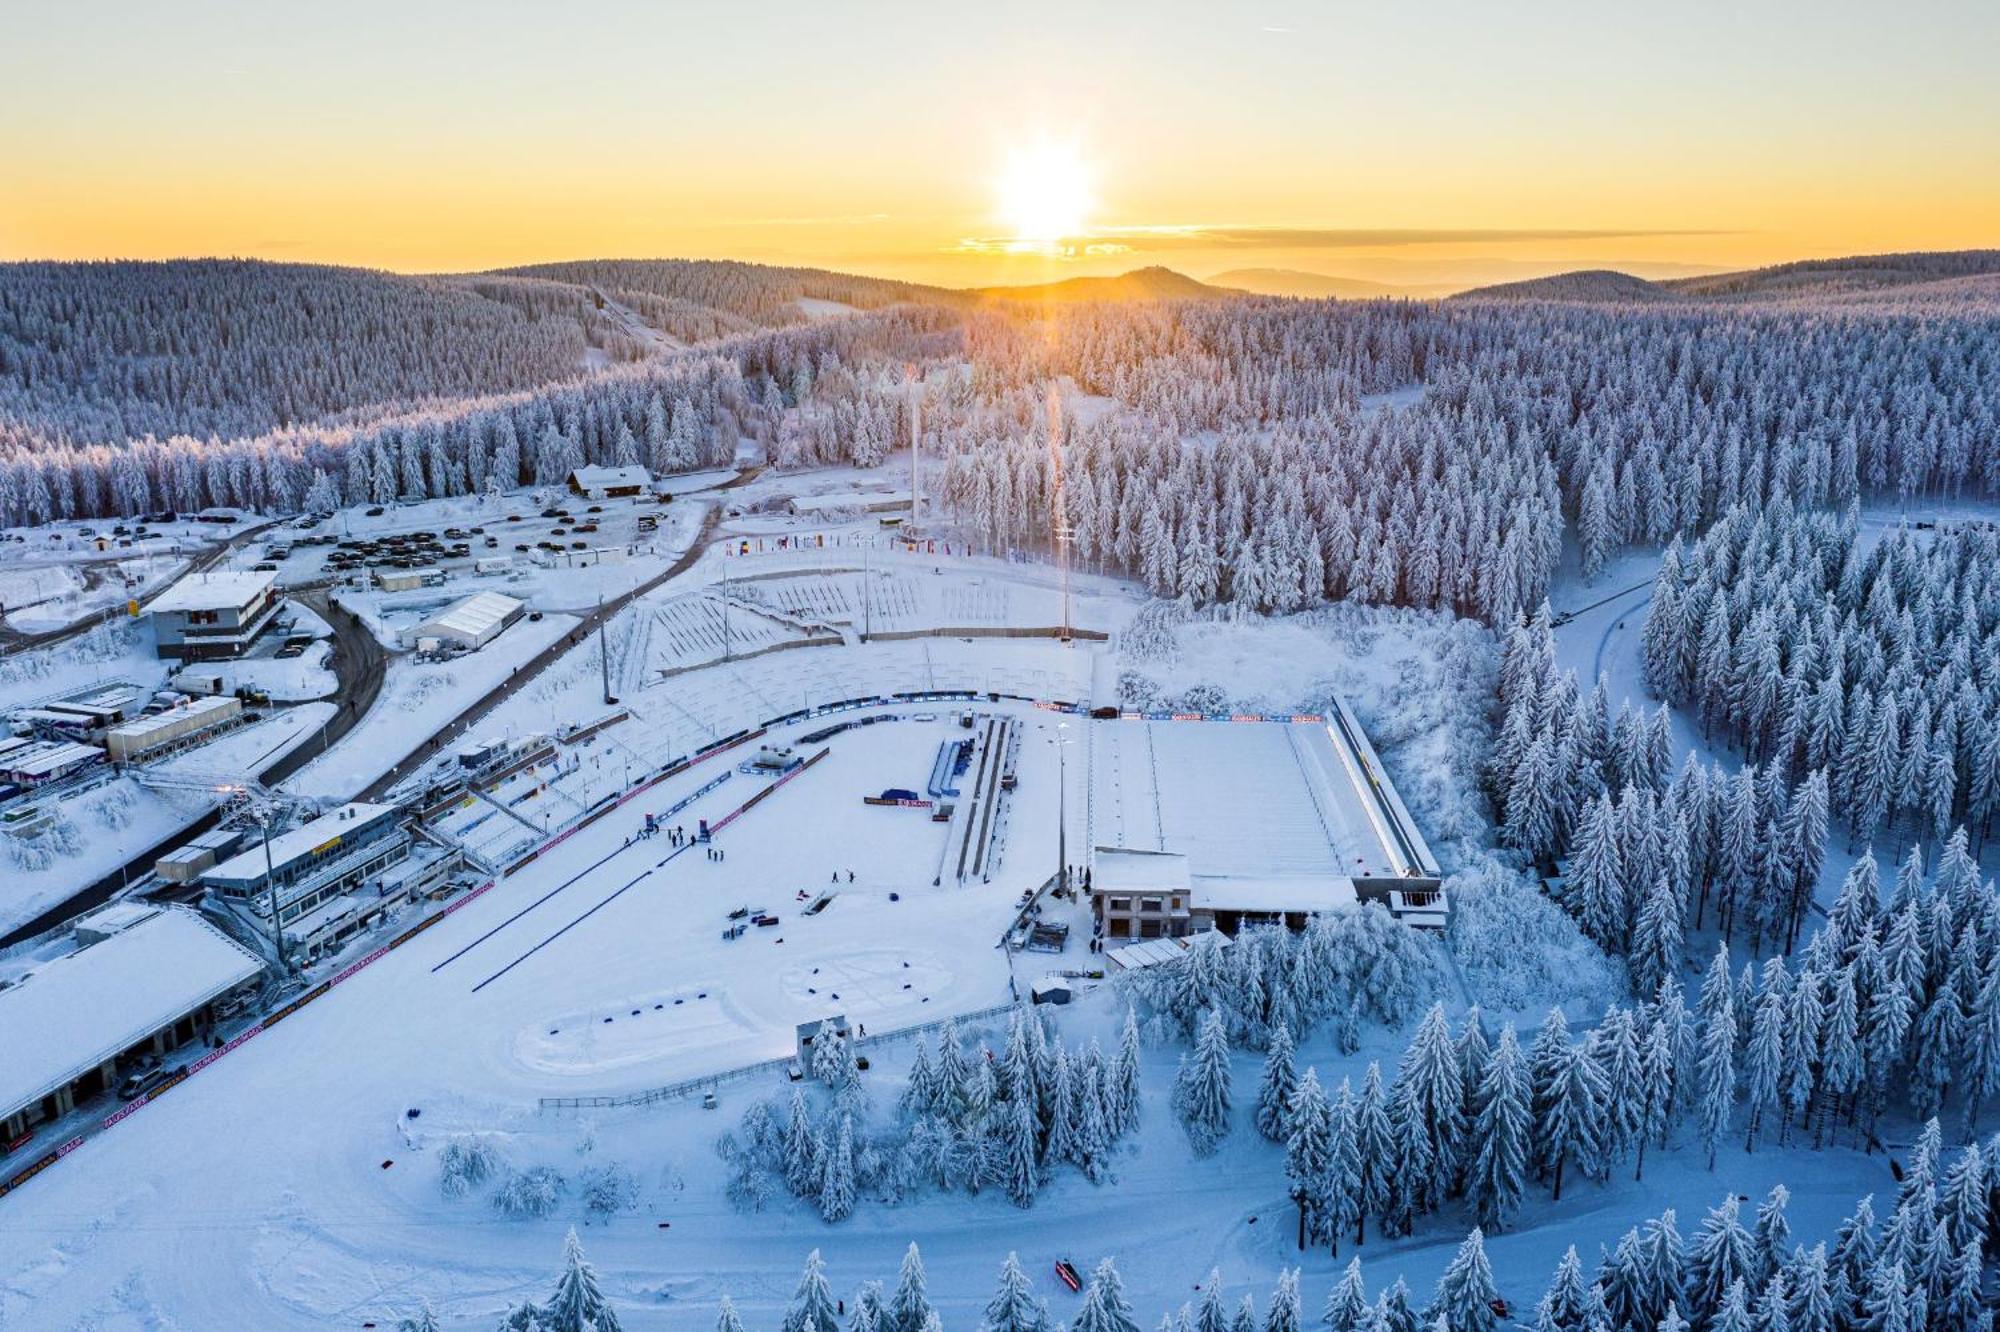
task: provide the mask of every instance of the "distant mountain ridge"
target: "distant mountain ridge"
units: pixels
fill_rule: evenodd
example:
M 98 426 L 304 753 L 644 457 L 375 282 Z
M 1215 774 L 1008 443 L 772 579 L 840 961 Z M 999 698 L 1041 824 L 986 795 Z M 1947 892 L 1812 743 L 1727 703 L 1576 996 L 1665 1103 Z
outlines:
M 1388 299 L 1405 298 L 1426 299 L 1445 295 L 1459 288 L 1450 283 L 1395 283 L 1299 270 L 1272 268 L 1244 268 L 1214 274 L 1206 279 L 1207 285 L 1256 294 L 1311 299 Z
M 1471 289 L 1452 300 L 1516 300 L 1627 303 L 1681 302 L 1711 304 L 1741 301 L 1811 300 L 1865 303 L 1874 298 L 1950 303 L 1992 304 L 2000 300 L 2000 249 L 1884 254 L 1793 262 L 1737 272 L 1653 281 L 1610 270 L 1585 270 Z
M 1150 266 L 1114 276 L 1072 278 L 1054 282 L 1016 286 L 994 286 L 971 289 L 971 294 L 987 301 L 1058 304 L 1103 301 L 1219 300 L 1236 299 L 1243 293 L 1206 284 L 1164 266 Z

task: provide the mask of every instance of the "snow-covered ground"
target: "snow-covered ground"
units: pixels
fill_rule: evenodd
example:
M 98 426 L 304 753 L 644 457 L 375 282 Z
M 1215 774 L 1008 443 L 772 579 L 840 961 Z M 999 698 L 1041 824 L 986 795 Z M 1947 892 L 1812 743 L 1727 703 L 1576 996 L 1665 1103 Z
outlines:
M 893 1273 L 905 1243 L 918 1239 L 946 1326 L 971 1326 L 1005 1252 L 1018 1249 L 1058 1319 L 1073 1317 L 1076 1300 L 1047 1277 L 1053 1259 L 1113 1255 L 1148 1325 L 1218 1266 L 1231 1293 L 1266 1297 L 1282 1268 L 1303 1267 L 1306 1308 L 1317 1309 L 1347 1257 L 1295 1251 L 1280 1149 L 1255 1137 L 1245 1112 L 1256 1060 L 1238 1057 L 1236 1131 L 1215 1158 L 1192 1160 L 1166 1106 L 1178 1048 L 1145 1051 L 1143 1127 L 1101 1187 L 1065 1171 L 1023 1212 L 999 1194 L 930 1196 L 894 1210 L 871 1202 L 838 1227 L 789 1200 L 753 1216 L 731 1208 L 713 1143 L 751 1101 L 786 1090 L 777 1074 L 723 1084 L 721 1114 L 690 1100 L 587 1111 L 541 1109 L 540 1098 L 619 1094 L 789 1053 L 795 1022 L 837 1011 L 877 1033 L 1006 1000 L 1010 957 L 994 946 L 1019 898 L 1052 870 L 1058 818 L 1079 847 L 1102 789 L 1093 740 L 1061 736 L 1059 714 L 1000 702 L 1026 731 L 996 872 L 986 884 L 932 884 L 949 832 L 919 810 L 865 806 L 860 797 L 893 785 L 922 789 L 940 741 L 960 735 L 950 708 L 887 704 L 897 720 L 834 735 L 826 759 L 782 786 L 704 847 L 634 837 L 645 813 L 688 801 L 669 824 L 719 819 L 769 782 L 734 769 L 744 749 L 693 766 L 580 832 L 0 1202 L 0 1326 L 315 1328 L 391 1324 L 428 1296 L 452 1328 L 489 1328 L 509 1301 L 544 1295 L 566 1226 L 587 1220 L 573 1195 L 546 1221 L 502 1222 L 484 1201 L 439 1196 L 436 1156 L 454 1138 L 486 1134 L 513 1166 L 626 1167 L 638 1181 L 634 1208 L 586 1230 L 586 1245 L 628 1329 L 706 1329 L 727 1292 L 753 1327 L 774 1327 L 808 1248 L 823 1250 L 837 1294 Z M 727 561 L 714 557 L 619 616 L 603 640 L 580 643 L 493 712 L 481 730 L 496 736 L 544 735 L 601 715 L 600 671 L 633 715 L 501 793 L 521 817 L 553 829 L 644 769 L 782 713 L 858 696 L 941 688 L 1208 710 L 1315 711 L 1336 691 L 1351 702 L 1446 868 L 1493 873 L 1476 781 L 1494 669 L 1491 634 L 1446 616 L 1341 607 L 1273 622 L 1146 612 L 1115 582 L 1078 579 L 1073 617 L 1113 635 L 1111 644 L 935 635 L 936 630 L 1045 624 L 1059 594 L 1048 570 L 928 555 L 868 573 L 818 546 Z M 1487 1241 L 1503 1295 L 1527 1307 L 1568 1244 L 1588 1253 L 1666 1206 L 1679 1208 L 1685 1230 L 1720 1196 L 1789 1184 L 1794 1235 L 1821 1239 L 1861 1194 L 1893 1186 L 1880 1157 L 1768 1147 L 1709 1170 L 1685 1147 L 1648 1157 L 1646 1181 L 1573 1182 L 1559 1206 L 1538 1195 L 1514 1228 Z M 444 668 L 395 661 L 375 712 L 293 787 L 330 798 L 356 790 L 574 623 L 554 614 Z M 1547 959 L 1472 952 L 1439 995 L 1456 1019 L 1472 997 L 1527 1023 L 1551 997 L 1590 1017 L 1613 990 L 1603 960 L 1585 957 L 1561 979 L 1533 967 L 1572 956 L 1552 943 Z M 1563 626 L 1562 660 L 1637 699 L 1635 593 Z M 1371 1239 L 1361 1252 L 1372 1289 L 1402 1274 L 1422 1299 L 1470 1223 L 1452 1209 L 1399 1242 Z M 1247 727 L 1219 727 L 1215 744 L 1170 739 L 1145 757 L 1257 793 L 1272 759 Z M 1370 1028 L 1352 1053 L 1319 1036 L 1300 1049 L 1328 1085 L 1400 1053 L 1403 1035 Z M 1104 986 L 1056 1019 L 1068 1038 L 1113 1040 L 1124 995 Z M 488 805 L 468 804 L 445 825 L 509 848 L 533 835 Z M 1631 557 L 1588 588 L 1561 586 L 1560 610 L 1650 578 L 1654 557 Z M 908 1043 L 872 1046 L 868 1086 L 886 1107 L 907 1070 Z M 1093 960 L 1075 935 L 1067 958 L 1018 958 L 1016 982 Z M 1230 811 L 1160 796 L 1150 818 L 1222 821 Z M 735 908 L 767 908 L 779 923 L 723 938 Z M 1289 857 L 1295 812 L 1248 851 Z M 876 629 L 921 636 L 858 644 L 857 612 Z M 1067 739 L 1068 808 L 1058 810 L 1058 739 Z M 819 718 L 777 729 L 781 745 L 828 723 Z M 818 915 L 801 913 L 822 890 L 837 894 Z M 733 627 L 716 645 L 722 598 Z
M 367 715 L 324 757 L 314 760 L 285 784 L 293 794 L 342 799 L 358 791 L 423 744 L 430 735 L 575 626 L 574 617 L 550 614 L 538 622 L 522 618 L 480 650 L 444 663 L 419 663 L 409 656 L 392 657 L 381 692 Z

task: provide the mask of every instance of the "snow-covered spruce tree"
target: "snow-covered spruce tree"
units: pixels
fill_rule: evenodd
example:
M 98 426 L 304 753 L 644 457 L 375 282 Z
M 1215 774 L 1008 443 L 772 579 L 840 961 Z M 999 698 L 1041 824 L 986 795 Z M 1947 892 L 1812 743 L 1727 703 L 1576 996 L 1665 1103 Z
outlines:
M 1263 1323 L 1263 1332 L 1302 1332 L 1302 1312 L 1298 1285 L 1299 1269 L 1282 1269 Z
M 1290 1195 L 1299 1212 L 1300 1248 L 1308 1237 L 1317 1240 L 1325 1236 L 1325 1196 L 1332 1153 L 1331 1127 L 1327 1102 L 1314 1069 L 1308 1068 L 1293 1093 L 1288 1110 L 1285 1168 Z
M 564 1249 L 564 1266 L 555 1290 L 541 1309 L 539 1327 L 547 1332 L 620 1332 L 621 1324 L 599 1288 L 595 1271 L 585 1258 L 576 1231 L 572 1227 L 567 1233 Z
M 1272 1032 L 1260 1081 L 1255 1118 L 1258 1131 L 1269 1141 L 1284 1141 L 1287 1136 L 1287 1116 L 1299 1080 L 1293 1064 L 1293 1045 L 1289 1029 L 1282 1022 Z
M 1726 948 L 1720 946 L 1705 981 L 1700 999 L 1700 1050 L 1696 1092 L 1701 1135 L 1710 1169 L 1714 1168 L 1717 1151 L 1728 1127 L 1734 1101 L 1737 1023 Z
M 798 1285 L 781 1323 L 781 1332 L 839 1332 L 834 1301 L 825 1276 L 824 1264 L 818 1249 L 813 1249 L 808 1257 Z
M 843 1220 L 852 1213 L 855 1204 L 856 1188 L 854 1157 L 853 1124 L 851 1116 L 842 1115 L 829 1149 L 823 1153 L 818 1191 L 818 1205 L 822 1218 L 830 1223 Z
M 719 1302 L 715 1327 L 715 1332 L 744 1332 L 744 1326 L 732 1300 L 726 1293 Z
M 1533 1128 L 1531 1088 L 1524 1059 L 1511 1025 L 1504 1027 L 1476 1096 L 1477 1110 L 1470 1137 L 1473 1149 L 1466 1173 L 1466 1194 L 1481 1225 L 1499 1228 L 1509 1219 L 1525 1192 L 1525 1175 Z
M 1358 1332 L 1370 1308 L 1366 1298 L 1360 1259 L 1356 1258 L 1350 1261 L 1341 1278 L 1330 1292 L 1321 1321 L 1327 1332 Z
M 927 1278 L 918 1246 L 913 1242 L 908 1247 L 901 1263 L 896 1286 L 884 1310 L 883 1332 L 922 1332 L 923 1322 L 934 1312 L 927 1296 Z
M 1439 1280 L 1432 1312 L 1433 1318 L 1440 1318 L 1455 1332 L 1492 1332 L 1497 1318 L 1493 1307 L 1498 1295 L 1484 1248 L 1482 1232 L 1475 1228 L 1462 1244 Z
M 1212 1008 L 1203 1019 L 1192 1055 L 1184 1059 L 1174 1087 L 1173 1102 L 1191 1146 L 1198 1156 L 1210 1156 L 1228 1132 L 1232 1098 L 1228 1040 L 1220 1012 Z
M 995 1293 L 985 1306 L 977 1332 L 1047 1332 L 1047 1311 L 1033 1295 L 1031 1284 L 1015 1253 L 1010 1251 L 1002 1265 Z

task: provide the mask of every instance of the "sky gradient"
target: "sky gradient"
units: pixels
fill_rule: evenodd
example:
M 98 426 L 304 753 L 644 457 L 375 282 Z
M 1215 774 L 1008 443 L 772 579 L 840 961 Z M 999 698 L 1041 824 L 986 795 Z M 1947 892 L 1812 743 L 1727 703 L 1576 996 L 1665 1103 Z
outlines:
M 1584 265 L 1675 273 L 1859 252 L 2000 246 L 2000 5 L 1934 2 L 1865 8 L 1836 1 L 1657 6 L 1551 3 L 939 6 L 934 4 L 551 5 L 407 0 L 392 4 L 83 4 L 18 10 L 0 47 L 0 258 L 160 257 L 229 254 L 436 272 L 578 257 L 696 256 L 817 265 L 956 285 L 1035 280 L 1163 263 L 1201 277 L 1237 267 L 1280 267 L 1397 281 L 1476 281 Z M 1062 256 L 995 252 L 1008 227 L 998 185 L 1011 152 L 1044 140 L 1073 145 L 1089 172 L 1089 231 Z

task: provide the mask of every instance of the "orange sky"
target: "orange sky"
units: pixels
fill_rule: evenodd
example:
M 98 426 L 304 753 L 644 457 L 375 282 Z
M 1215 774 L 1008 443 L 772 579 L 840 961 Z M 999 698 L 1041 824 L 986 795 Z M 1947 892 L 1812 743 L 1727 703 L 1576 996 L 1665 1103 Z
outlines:
M 246 254 L 427 271 L 573 257 L 687 255 L 822 265 L 966 286 L 1164 264 L 1201 276 L 1234 267 L 1283 267 L 1411 282 L 1480 280 L 1590 264 L 1671 272 L 1874 250 L 2000 246 L 1999 6 L 1937 3 L 1881 9 L 1799 1 L 1660 7 L 1540 4 L 1028 6 L 949 11 L 934 5 L 716 5 L 605 3 L 586 7 L 373 1 L 333 6 L 214 4 L 56 6 L 10 28 L 0 55 L 0 258 Z M 991 254 L 963 242 L 1009 234 L 999 182 L 1011 153 L 1042 140 L 1074 145 L 1089 177 L 1088 258 Z

